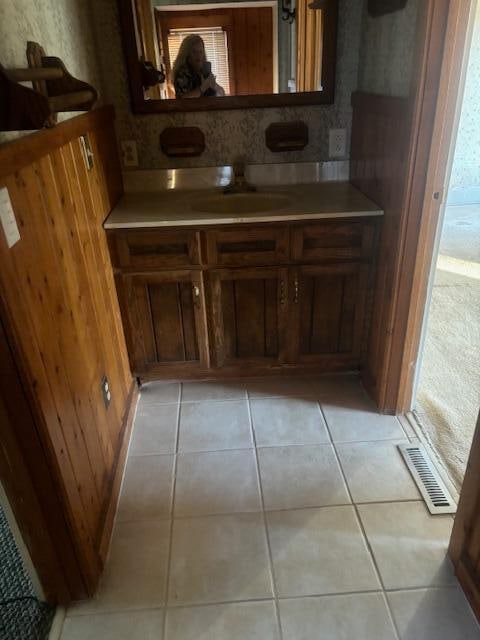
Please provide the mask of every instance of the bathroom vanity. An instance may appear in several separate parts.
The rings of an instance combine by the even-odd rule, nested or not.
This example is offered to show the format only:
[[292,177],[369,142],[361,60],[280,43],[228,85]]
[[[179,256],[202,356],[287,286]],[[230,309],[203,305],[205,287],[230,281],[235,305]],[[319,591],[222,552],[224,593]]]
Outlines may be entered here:
[[346,181],[280,187],[264,187],[253,193],[225,194],[219,189],[191,191],[175,190],[126,194],[105,222],[132,370],[141,379],[222,377],[276,373],[293,369],[324,371],[359,369],[365,348],[369,322],[369,312],[379,224],[383,211]]

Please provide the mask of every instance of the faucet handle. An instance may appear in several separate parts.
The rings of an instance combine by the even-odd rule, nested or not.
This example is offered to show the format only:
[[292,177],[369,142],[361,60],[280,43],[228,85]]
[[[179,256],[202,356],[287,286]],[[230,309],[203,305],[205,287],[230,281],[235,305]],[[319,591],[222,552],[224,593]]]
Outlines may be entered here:
[[245,173],[246,161],[244,157],[238,157],[236,158],[235,158],[232,164],[233,175],[236,177],[244,177]]

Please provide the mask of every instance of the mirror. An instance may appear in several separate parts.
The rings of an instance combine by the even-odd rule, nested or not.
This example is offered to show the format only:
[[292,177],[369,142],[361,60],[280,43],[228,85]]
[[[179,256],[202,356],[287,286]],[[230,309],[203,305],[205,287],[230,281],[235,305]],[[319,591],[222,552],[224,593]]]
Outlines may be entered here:
[[119,0],[120,13],[133,110],[137,113],[169,111],[183,111],[306,104],[333,103],[334,97],[338,0],[243,0],[207,2],[203,0]]

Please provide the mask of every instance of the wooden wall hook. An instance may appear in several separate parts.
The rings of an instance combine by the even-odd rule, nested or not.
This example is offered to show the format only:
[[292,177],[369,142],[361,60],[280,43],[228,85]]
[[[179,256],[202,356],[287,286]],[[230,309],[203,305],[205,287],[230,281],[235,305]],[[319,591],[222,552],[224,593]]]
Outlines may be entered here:
[[[98,95],[94,87],[87,83],[73,77],[68,71],[60,58],[45,55],[43,48],[38,43],[27,42],[27,52],[28,68],[6,69],[0,65],[0,130],[6,131],[31,130],[56,125],[58,111],[88,111],[95,105]],[[32,88],[22,85],[21,82],[32,82]]]

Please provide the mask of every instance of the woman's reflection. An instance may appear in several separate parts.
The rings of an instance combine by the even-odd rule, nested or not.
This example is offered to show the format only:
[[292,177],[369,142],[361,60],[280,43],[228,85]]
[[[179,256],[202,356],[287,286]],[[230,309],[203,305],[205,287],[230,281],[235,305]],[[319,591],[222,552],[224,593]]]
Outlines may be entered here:
[[204,96],[224,96],[225,92],[223,88],[216,83],[216,78],[211,72],[211,63],[207,61],[203,39],[199,35],[193,34],[188,36],[183,40],[179,49],[177,57],[173,66],[173,77],[175,92],[177,98],[196,98]]

